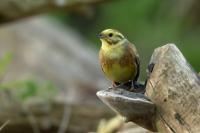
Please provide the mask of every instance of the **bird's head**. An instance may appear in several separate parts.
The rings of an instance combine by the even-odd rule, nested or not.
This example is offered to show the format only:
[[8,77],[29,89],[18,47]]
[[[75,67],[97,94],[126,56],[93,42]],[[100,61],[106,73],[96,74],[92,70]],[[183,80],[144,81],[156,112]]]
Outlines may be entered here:
[[125,40],[125,38],[119,31],[112,29],[105,29],[107,30],[103,30],[99,35],[100,40],[104,43],[108,44],[109,45],[114,45],[118,44],[123,41]]

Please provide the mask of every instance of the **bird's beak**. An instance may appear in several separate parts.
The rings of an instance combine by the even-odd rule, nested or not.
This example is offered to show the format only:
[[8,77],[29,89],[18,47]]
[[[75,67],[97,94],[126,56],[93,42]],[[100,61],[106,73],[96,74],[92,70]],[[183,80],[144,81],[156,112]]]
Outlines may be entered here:
[[98,33],[98,36],[100,39],[104,39],[106,36],[104,34],[100,33],[99,35]]

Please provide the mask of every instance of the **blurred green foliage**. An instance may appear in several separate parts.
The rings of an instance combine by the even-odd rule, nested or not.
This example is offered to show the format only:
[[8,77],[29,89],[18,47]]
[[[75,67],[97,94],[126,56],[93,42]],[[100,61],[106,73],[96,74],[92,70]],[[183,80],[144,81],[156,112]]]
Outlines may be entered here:
[[143,78],[145,74],[145,70],[150,59],[152,53],[155,48],[163,45],[167,43],[175,43],[183,53],[187,59],[197,71],[200,71],[200,67],[199,60],[200,56],[199,52],[200,46],[200,18],[198,6],[198,0],[183,2],[180,0],[176,1],[170,0],[166,1],[152,0],[119,0],[102,4],[97,8],[96,19],[91,19],[91,21],[87,21],[88,26],[81,22],[84,16],[80,17],[79,19],[72,17],[71,18],[69,14],[64,17],[60,15],[61,20],[69,23],[75,28],[81,32],[95,44],[97,44],[92,47],[99,49],[100,45],[100,41],[96,36],[101,30],[108,28],[113,28],[117,29],[127,36],[128,39],[135,44],[139,52],[141,59],[142,68],[142,72]]
[[14,81],[6,83],[2,83],[0,86],[1,91],[3,90],[7,90],[12,91],[12,93],[19,101],[24,102],[25,102],[31,99],[34,99],[38,101],[46,101],[48,102],[53,99],[56,94],[57,90],[56,88],[51,82],[47,81],[41,83],[34,79],[25,79],[27,80],[22,80]]
[[2,77],[5,73],[13,57],[12,53],[6,53],[0,60],[0,77]]
[[177,2],[169,0],[170,1],[146,0],[122,0],[120,1],[112,2],[101,6],[101,15],[96,23],[95,27],[90,29],[93,29],[88,32],[89,37],[97,44],[101,44],[94,35],[102,30],[106,28],[114,28],[119,29],[122,33],[126,35],[129,40],[135,44],[139,51],[141,59],[143,76],[147,65],[152,53],[155,48],[171,42],[177,44],[180,49],[188,60],[198,72],[200,69],[199,59],[200,57],[199,51],[200,47],[200,37],[199,39],[200,31],[200,25],[192,26],[192,21],[190,24],[188,19],[186,18],[190,16],[190,14],[181,14],[179,11],[181,5]]
[[[0,91],[11,91],[13,96],[15,96],[19,101],[24,102],[28,101],[30,99],[36,99],[40,101],[48,101],[53,99],[57,91],[56,87],[49,81],[46,81],[40,82],[33,78],[29,79],[28,78],[24,80],[11,81],[4,83],[6,82],[2,82],[0,85]],[[2,79],[4,75],[11,62],[13,57],[12,53],[6,53],[0,60],[0,76]]]

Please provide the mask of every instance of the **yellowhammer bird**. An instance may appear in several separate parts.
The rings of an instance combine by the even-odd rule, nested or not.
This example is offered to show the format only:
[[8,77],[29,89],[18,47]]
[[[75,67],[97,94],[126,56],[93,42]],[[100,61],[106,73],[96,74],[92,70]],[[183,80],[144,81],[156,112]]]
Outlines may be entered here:
[[134,45],[129,42],[119,31],[112,29],[106,29],[99,34],[99,37],[102,43],[102,45],[99,54],[100,62],[102,69],[105,74],[107,78],[113,81],[113,87],[115,87],[118,85],[124,84],[131,81],[136,82],[139,76],[140,66],[138,53]]

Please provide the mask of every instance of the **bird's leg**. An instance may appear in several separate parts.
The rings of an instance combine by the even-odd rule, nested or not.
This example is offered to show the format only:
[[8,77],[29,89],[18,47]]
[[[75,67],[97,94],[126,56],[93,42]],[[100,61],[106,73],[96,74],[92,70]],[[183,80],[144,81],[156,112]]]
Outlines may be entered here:
[[133,80],[131,81],[132,85],[131,83],[131,87],[130,91],[137,93],[144,93],[145,91],[145,85],[143,84],[137,83],[139,82]]
[[123,83],[123,87],[124,85],[126,89],[130,89],[132,85],[132,81],[130,80],[127,82]]
[[131,82],[129,80],[128,82],[120,83],[118,83],[116,88],[120,88],[128,90],[131,88]]
[[147,74],[147,78],[144,84],[138,83],[137,81],[133,80],[132,81],[132,85],[130,86],[132,86],[130,90],[131,91],[138,93],[145,93],[145,90],[148,79],[149,81],[150,75],[152,72],[155,64],[153,63],[148,65]]
[[136,90],[138,88],[138,84],[137,81],[132,80],[131,83],[131,87],[135,88]]
[[130,91],[144,93],[145,91],[145,90],[147,83],[148,79],[149,81],[150,75],[152,72],[155,64],[153,63],[152,63],[148,65],[147,74],[147,79],[146,79],[144,84],[141,84],[136,81],[132,80],[132,85],[131,86],[133,87],[131,87]]

